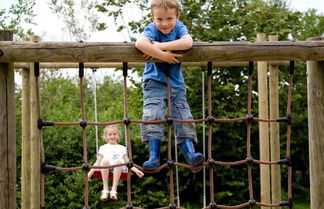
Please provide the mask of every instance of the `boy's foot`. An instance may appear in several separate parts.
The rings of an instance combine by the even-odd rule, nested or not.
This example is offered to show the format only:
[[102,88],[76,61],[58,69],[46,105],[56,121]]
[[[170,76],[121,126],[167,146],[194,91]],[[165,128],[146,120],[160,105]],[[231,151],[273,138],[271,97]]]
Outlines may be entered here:
[[160,149],[161,141],[157,139],[151,139],[148,141],[149,149],[149,160],[144,162],[142,167],[145,169],[149,170],[153,170],[159,167],[160,163]]
[[110,198],[113,200],[117,200],[117,192],[113,190],[111,190],[110,193]]
[[[196,166],[202,164],[204,161],[204,156],[200,153],[195,151],[194,144],[193,146],[193,141],[190,139],[186,139],[178,145],[185,158],[188,164],[192,166]],[[194,173],[195,173],[199,172],[202,168],[203,167],[199,167],[197,168],[193,168],[190,170]]]
[[107,201],[109,198],[108,194],[109,196],[109,191],[105,190],[104,189],[101,193],[100,200],[103,201]]
[[142,166],[143,168],[149,170],[153,170],[159,167],[160,165],[159,159],[154,159],[150,158],[150,160],[144,162]]

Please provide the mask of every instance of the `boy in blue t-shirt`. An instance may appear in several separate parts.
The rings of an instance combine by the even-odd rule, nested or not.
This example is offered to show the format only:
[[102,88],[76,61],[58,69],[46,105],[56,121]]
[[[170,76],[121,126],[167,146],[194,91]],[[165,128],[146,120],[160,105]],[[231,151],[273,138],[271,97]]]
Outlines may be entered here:
[[[144,58],[150,60],[154,58],[161,60],[168,63],[160,63],[150,62],[146,63],[145,69],[143,75],[143,89],[144,99],[142,120],[146,121],[151,120],[158,120],[165,119],[165,115],[167,99],[167,68],[170,63],[171,106],[171,118],[176,119],[188,120],[193,119],[186,98],[186,91],[180,61],[177,59],[183,55],[174,53],[171,50],[186,50],[191,48],[193,43],[192,37],[188,33],[188,31],[183,23],[179,21],[179,12],[180,4],[178,0],[152,0],[151,5],[152,18],[153,22],[146,26],[142,35],[137,41],[135,45],[138,49],[144,53]],[[204,156],[200,153],[196,153],[192,142],[197,142],[195,127],[195,123],[173,123],[176,137],[177,143],[189,164],[194,166],[204,162]],[[160,145],[163,138],[164,124],[140,124],[142,141],[149,143],[149,151],[150,159],[142,164],[145,169],[154,169],[158,167],[160,163]],[[197,172],[201,169],[193,169],[192,172]]]

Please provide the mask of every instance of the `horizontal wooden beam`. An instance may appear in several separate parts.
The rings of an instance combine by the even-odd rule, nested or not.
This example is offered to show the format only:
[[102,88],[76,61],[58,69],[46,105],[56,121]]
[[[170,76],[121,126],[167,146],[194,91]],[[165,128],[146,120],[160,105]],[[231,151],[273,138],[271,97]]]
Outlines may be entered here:
[[[145,62],[146,60],[142,57],[142,53],[134,47],[134,43],[102,42],[86,42],[82,43],[70,42],[8,42],[2,41],[0,44],[0,62],[127,62]],[[211,61],[215,62],[254,61],[285,61],[289,60],[304,61],[315,61],[324,60],[324,41],[268,41],[266,42],[214,42],[210,43],[204,42],[195,42],[193,48],[189,50],[178,52],[184,55],[180,60],[183,62],[204,62]]]
[[[101,63],[95,62],[93,63],[89,62],[85,62],[84,65],[85,68],[120,68],[123,66],[122,62],[99,62]],[[68,62],[64,63],[50,63],[46,62],[48,63],[40,63],[40,68],[78,68],[79,63],[72,63]],[[250,62],[213,62],[213,66],[218,67],[237,67],[248,66]],[[185,67],[202,67],[207,65],[207,62],[185,62],[181,64]],[[146,65],[145,64],[144,62],[129,62],[128,65],[129,68],[142,68]],[[287,66],[289,65],[289,61],[269,61],[268,63],[269,65],[282,66]],[[17,62],[13,64],[15,68],[29,68],[30,64],[26,63]]]

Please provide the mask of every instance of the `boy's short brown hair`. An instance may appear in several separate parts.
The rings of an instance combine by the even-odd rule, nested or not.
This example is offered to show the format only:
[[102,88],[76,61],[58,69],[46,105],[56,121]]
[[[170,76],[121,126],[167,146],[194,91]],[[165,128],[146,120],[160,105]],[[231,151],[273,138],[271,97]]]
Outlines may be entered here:
[[157,8],[170,9],[175,9],[177,13],[177,14],[179,17],[180,3],[178,0],[152,0],[151,3],[151,11],[153,15],[153,8]]

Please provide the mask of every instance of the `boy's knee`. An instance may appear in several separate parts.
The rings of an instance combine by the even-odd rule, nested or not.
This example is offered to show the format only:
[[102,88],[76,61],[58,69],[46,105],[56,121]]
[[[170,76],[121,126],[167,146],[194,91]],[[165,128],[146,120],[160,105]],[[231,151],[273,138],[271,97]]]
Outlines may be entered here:
[[163,107],[160,105],[164,102],[163,101],[162,99],[149,99],[144,102],[143,115],[143,120],[155,120],[160,119],[164,116],[160,114],[162,113]]
[[174,110],[172,112],[174,118],[176,118],[184,120],[189,120],[193,119],[189,106],[186,102],[182,102],[174,104]]

